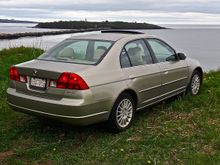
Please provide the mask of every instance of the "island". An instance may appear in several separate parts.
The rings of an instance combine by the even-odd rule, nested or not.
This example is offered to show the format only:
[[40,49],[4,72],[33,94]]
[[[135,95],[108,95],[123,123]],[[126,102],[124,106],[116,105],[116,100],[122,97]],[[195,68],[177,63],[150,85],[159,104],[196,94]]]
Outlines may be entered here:
[[157,25],[146,23],[128,22],[118,21],[112,22],[108,21],[98,22],[78,21],[60,21],[56,22],[50,22],[40,23],[35,27],[39,28],[43,28],[58,29],[80,29],[95,28],[120,29],[164,29],[166,28]]
[[[10,34],[0,33],[0,39],[17,39],[23,37],[38,37],[48,35],[52,35],[67,34],[85,32],[96,31],[114,29],[167,29],[165,28],[157,25],[145,23],[129,22],[124,22],[120,21],[112,22],[106,21],[102,22],[98,22],[78,21],[61,21],[57,22],[51,22],[39,23],[34,27],[32,28],[46,28],[49,30],[45,32],[30,32],[20,33]],[[49,29],[58,29],[54,31],[53,31]]]

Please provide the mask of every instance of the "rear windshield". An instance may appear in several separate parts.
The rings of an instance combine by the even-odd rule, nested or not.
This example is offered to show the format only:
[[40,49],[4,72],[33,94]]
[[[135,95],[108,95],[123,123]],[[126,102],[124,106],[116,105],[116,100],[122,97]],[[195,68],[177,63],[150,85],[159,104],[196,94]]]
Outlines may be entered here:
[[42,60],[57,61],[67,62],[74,63],[83,64],[94,65],[101,61],[101,60],[108,51],[114,42],[110,41],[90,40],[66,40],[48,51],[41,55],[38,59]]

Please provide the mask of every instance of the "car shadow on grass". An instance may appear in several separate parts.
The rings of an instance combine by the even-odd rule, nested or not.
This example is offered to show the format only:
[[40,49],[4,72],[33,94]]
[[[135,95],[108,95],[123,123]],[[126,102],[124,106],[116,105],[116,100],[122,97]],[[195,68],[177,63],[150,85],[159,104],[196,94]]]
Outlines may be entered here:
[[[72,136],[71,135],[75,136],[79,134],[83,136],[79,138],[83,140],[91,134],[110,134],[112,133],[108,130],[107,123],[108,122],[104,122],[90,125],[86,126],[76,126],[58,121],[53,119],[41,117],[33,117],[27,116],[27,120],[20,124],[19,124],[21,129],[23,127],[27,130],[33,131],[33,130],[43,135],[44,133],[49,134],[52,136],[55,136],[59,134],[63,134],[61,136],[64,134],[68,136]],[[177,100],[183,98],[180,96],[176,96],[156,104],[139,111],[135,114],[134,121],[132,122],[137,123],[138,123],[140,118],[147,118],[158,111],[159,111],[165,107],[169,106],[171,103]]]

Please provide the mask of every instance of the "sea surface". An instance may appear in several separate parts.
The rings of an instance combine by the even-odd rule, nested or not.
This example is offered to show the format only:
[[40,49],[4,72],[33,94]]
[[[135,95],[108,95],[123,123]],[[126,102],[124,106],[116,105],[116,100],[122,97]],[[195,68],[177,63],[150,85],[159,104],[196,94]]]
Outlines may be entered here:
[[[155,36],[164,40],[177,50],[177,52],[183,52],[189,57],[195,58],[199,60],[203,67],[205,71],[215,70],[220,69],[220,25],[162,25],[171,29],[153,30],[142,30],[151,36]],[[68,34],[56,35],[52,36],[34,37],[26,37],[17,39],[7,40],[0,40],[0,49],[14,47],[22,46],[38,47],[47,50],[61,41],[69,37],[76,35],[82,35],[87,33]],[[32,28],[37,24],[4,24],[0,23],[0,33],[7,33],[30,32],[34,32],[45,31],[58,30],[56,29],[42,29]],[[89,32],[92,33],[101,33],[99,32]]]

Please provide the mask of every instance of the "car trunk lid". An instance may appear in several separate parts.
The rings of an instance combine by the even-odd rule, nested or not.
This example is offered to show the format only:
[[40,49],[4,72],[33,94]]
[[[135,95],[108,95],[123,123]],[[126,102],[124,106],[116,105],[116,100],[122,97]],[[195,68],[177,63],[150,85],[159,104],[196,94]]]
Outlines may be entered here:
[[[62,98],[64,93],[66,92],[64,91],[66,90],[49,87],[49,84],[51,80],[57,80],[60,76],[62,73],[67,72],[76,73],[90,68],[95,66],[88,65],[84,65],[69,63],[51,61],[39,60],[34,60],[27,62],[14,66],[17,68],[19,75],[26,76],[27,76],[27,83],[17,82],[16,80],[15,84],[16,90],[19,92],[42,97],[50,97],[56,99],[60,99]],[[45,86],[40,86],[45,82]]]
[[16,66],[17,70],[18,69],[19,74],[29,76],[37,77],[54,79],[58,79],[61,73],[66,72],[71,72],[76,73],[80,71],[85,70],[94,66],[90,65],[84,65],[69,63],[60,62],[41,60],[33,60],[31,61],[17,65]]

